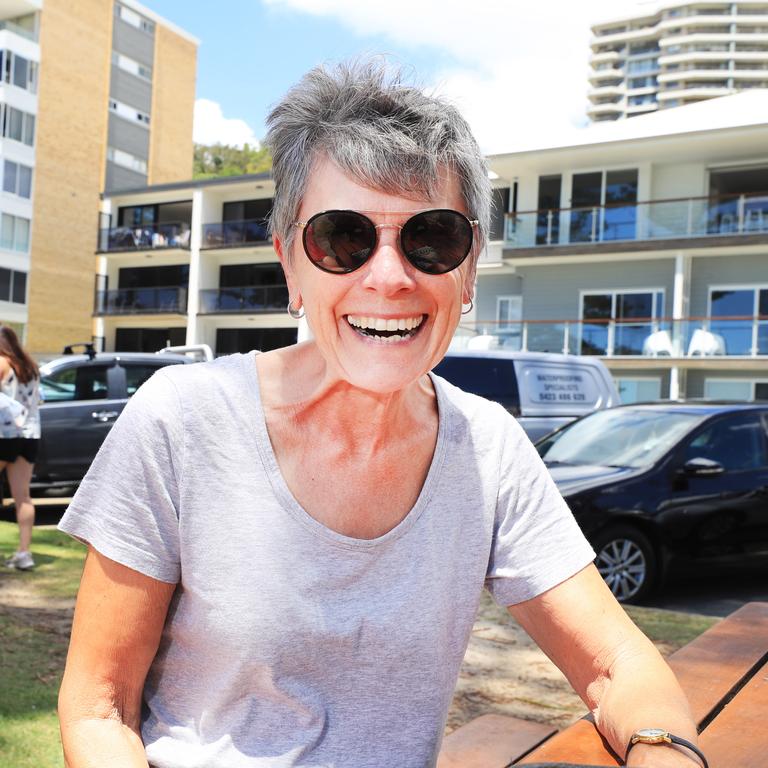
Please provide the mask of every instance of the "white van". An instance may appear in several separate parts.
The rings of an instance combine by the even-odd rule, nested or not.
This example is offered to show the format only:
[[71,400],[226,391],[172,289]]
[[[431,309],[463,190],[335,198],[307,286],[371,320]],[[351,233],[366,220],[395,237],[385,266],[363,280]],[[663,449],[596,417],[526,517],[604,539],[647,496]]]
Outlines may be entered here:
[[533,442],[576,418],[593,411],[620,405],[620,398],[610,373],[598,357],[546,353],[524,352],[494,349],[450,351],[433,371],[464,390],[498,402],[513,414]]

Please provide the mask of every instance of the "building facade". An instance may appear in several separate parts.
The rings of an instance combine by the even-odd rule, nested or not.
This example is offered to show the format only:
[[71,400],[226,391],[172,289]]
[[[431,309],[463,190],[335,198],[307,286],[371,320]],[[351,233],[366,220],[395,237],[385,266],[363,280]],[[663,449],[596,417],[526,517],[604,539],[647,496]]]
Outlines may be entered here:
[[193,158],[192,130],[197,40],[132,0],[4,0],[0,5],[0,46],[4,59],[0,88],[3,134],[0,144],[2,172],[2,237],[0,241],[0,322],[15,324],[32,353],[57,353],[66,344],[90,339],[92,333],[93,227],[98,220],[101,191],[190,178]]
[[625,400],[689,397],[768,398],[768,122],[768,92],[755,91],[625,121],[589,127],[560,145],[489,157],[497,184],[508,184],[512,192],[504,239],[490,245],[480,262],[474,317],[463,319],[458,345],[599,355],[614,375]]
[[592,27],[588,116],[595,121],[614,120],[730,94],[749,88],[768,88],[768,3],[763,0],[736,0],[732,2],[664,3],[647,12],[600,23]]

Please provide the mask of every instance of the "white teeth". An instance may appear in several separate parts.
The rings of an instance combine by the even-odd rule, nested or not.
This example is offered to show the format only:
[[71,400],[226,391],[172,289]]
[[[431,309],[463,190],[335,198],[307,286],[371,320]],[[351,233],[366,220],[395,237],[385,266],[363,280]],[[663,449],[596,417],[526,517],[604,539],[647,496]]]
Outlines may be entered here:
[[350,325],[358,328],[377,331],[407,331],[418,327],[423,322],[423,316],[421,315],[408,318],[392,318],[388,319],[384,318],[369,316],[360,316],[348,315],[347,318]]

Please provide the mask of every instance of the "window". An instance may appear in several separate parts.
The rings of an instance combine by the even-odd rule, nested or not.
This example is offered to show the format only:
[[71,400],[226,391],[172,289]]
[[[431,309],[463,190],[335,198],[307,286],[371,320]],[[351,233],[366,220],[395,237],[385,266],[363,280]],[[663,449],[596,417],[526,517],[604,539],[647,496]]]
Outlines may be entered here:
[[153,34],[155,26],[153,22],[145,18],[136,12],[120,4],[116,3],[115,8],[116,12],[121,20],[149,34]]
[[114,99],[109,99],[109,110],[114,114],[124,119],[141,124],[146,127],[150,124],[150,115]]
[[0,220],[0,248],[22,252],[28,252],[29,248],[29,227],[30,223],[28,219],[18,217],[3,213]]
[[743,413],[722,418],[707,426],[700,432],[684,447],[684,463],[695,458],[704,458],[717,462],[723,466],[726,471],[748,471],[768,466],[768,452],[766,448],[766,432],[759,414]]
[[2,137],[25,143],[31,147],[34,143],[34,139],[35,119],[34,115],[26,113],[4,104],[0,104],[0,123],[2,127]]
[[107,160],[112,162],[117,165],[139,173],[147,174],[147,161],[141,158],[136,157],[130,153],[110,147],[107,147]]
[[503,188],[495,188],[492,192],[492,200],[491,219],[489,235],[489,240],[503,240],[504,238],[506,215],[509,210],[510,200],[510,190],[508,186]]
[[31,181],[32,169],[25,165],[16,163],[5,159],[3,171],[3,191],[28,199],[31,197]]
[[499,330],[507,330],[511,328],[519,330],[519,324],[522,319],[522,296],[497,296],[497,303],[496,316]]
[[626,378],[623,377],[614,379],[620,396],[621,402],[625,404],[631,403],[656,401],[661,399],[661,379],[644,377]]
[[645,340],[653,333],[659,330],[659,319],[663,317],[664,295],[662,288],[655,289],[596,292],[582,292],[582,316],[580,354],[605,355],[642,355]]
[[2,51],[2,80],[6,83],[29,91],[35,93],[37,89],[37,64],[11,51]]
[[152,78],[152,68],[133,59],[123,54],[113,51],[112,56],[112,63],[122,70],[150,82]]
[[768,355],[768,285],[762,286],[730,287],[710,287],[709,331],[721,338],[727,355]]
[[132,396],[155,372],[167,364],[156,364],[142,363],[144,364],[120,362],[125,369],[126,373],[126,384],[128,396]]
[[631,240],[635,238],[636,230],[636,210],[638,179],[638,169],[624,169],[604,172],[602,171],[574,174],[572,178],[570,224],[570,242],[589,242],[615,240]]
[[92,365],[60,370],[41,378],[41,387],[43,398],[46,402],[90,400],[106,399],[108,391],[107,382],[107,366]]
[[27,277],[26,273],[4,268],[0,268],[0,301],[12,301],[13,303],[26,304],[26,291]]

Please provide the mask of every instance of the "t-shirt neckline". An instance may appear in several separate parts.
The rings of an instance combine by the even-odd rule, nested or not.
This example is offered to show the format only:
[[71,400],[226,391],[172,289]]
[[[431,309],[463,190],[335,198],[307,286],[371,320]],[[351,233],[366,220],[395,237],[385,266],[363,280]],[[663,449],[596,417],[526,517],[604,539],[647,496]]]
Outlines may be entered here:
[[429,373],[436,395],[438,412],[438,434],[432,459],[423,485],[415,503],[403,519],[385,534],[372,539],[362,539],[348,536],[335,531],[317,520],[304,509],[289,489],[281,471],[269,437],[262,403],[257,369],[255,360],[257,352],[253,351],[243,356],[244,363],[250,367],[245,374],[250,386],[253,403],[252,412],[252,433],[262,462],[273,491],[284,510],[311,533],[336,546],[357,549],[372,549],[397,540],[411,529],[426,509],[435,489],[445,458],[448,426],[447,421],[448,404],[435,375]]

